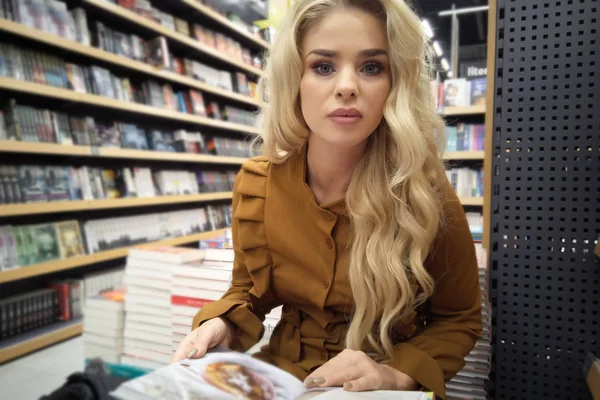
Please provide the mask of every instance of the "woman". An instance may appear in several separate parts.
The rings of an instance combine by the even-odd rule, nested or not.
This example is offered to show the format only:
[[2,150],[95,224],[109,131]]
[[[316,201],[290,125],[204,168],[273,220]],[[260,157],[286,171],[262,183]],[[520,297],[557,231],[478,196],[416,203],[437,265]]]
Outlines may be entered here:
[[343,386],[348,390],[408,390],[423,387],[444,398],[444,382],[458,372],[481,332],[481,300],[474,246],[462,207],[447,180],[434,133],[444,130],[431,99],[426,40],[418,18],[403,0],[301,0],[296,2],[279,29],[261,87],[270,107],[264,109],[263,156],[245,163],[235,182],[233,234],[235,257],[232,286],[222,299],[202,308],[194,320],[194,329],[182,343],[173,360],[201,356],[212,346],[223,345],[245,352],[262,337],[264,314],[283,303],[283,315],[269,342],[256,356],[274,364],[305,380],[306,386]]

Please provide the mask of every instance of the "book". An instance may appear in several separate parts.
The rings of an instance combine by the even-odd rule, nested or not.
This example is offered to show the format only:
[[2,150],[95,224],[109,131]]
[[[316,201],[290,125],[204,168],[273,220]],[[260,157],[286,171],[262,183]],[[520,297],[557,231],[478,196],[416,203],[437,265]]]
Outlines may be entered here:
[[481,105],[486,105],[487,78],[480,78],[478,79],[474,79],[469,81],[470,87],[470,105],[474,106]]
[[0,226],[0,270],[7,270],[17,268],[19,267],[18,261],[19,263],[16,245],[12,227],[9,225]]
[[271,400],[279,399],[298,400],[311,398],[321,400],[380,399],[401,400],[425,400],[434,398],[432,394],[423,392],[379,391],[353,393],[347,392],[340,388],[323,388],[305,389],[302,382],[287,372],[245,354],[230,351],[224,348],[216,348],[210,350],[204,357],[197,359],[187,359],[158,369],[145,375],[121,384],[111,395],[121,400],[137,400],[175,398],[203,398],[220,399],[237,398]]
[[468,81],[463,78],[458,79],[451,79],[444,81],[444,107],[454,107],[469,106],[469,100]]
[[69,179],[64,168],[56,166],[46,166],[45,169],[46,195],[48,201],[64,201],[69,200]]
[[177,264],[189,263],[189,262],[202,260],[204,257],[204,251],[189,248],[148,245],[142,245],[130,249],[129,253],[129,257],[139,259]]
[[31,227],[37,253],[37,257],[36,262],[40,263],[60,259],[61,253],[56,230],[56,224],[44,224],[34,225]]
[[85,250],[82,239],[79,224],[79,222],[75,220],[65,221],[56,223],[56,228],[58,236],[60,249],[61,258],[67,258],[85,254]]
[[170,68],[170,55],[166,39],[161,36],[154,39],[150,40],[145,43],[146,62],[151,65],[157,67],[168,69]]

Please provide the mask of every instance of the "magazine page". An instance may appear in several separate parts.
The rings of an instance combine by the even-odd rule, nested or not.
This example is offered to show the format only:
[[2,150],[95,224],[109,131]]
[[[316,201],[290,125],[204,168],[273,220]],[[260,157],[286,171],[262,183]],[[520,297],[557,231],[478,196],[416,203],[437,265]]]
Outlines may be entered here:
[[220,399],[224,400],[235,399],[262,400],[295,400],[305,391],[302,382],[290,374],[276,367],[253,358],[247,355],[234,352],[209,353],[201,359],[188,359],[166,366],[146,375],[123,384],[115,391],[111,395],[120,400],[141,400],[160,399],[169,400]]
[[348,392],[341,388],[337,388],[323,393],[308,393],[300,396],[298,400],[312,399],[317,400],[428,400],[432,399],[432,394],[430,393],[411,391],[388,391],[382,390],[376,391],[354,392]]

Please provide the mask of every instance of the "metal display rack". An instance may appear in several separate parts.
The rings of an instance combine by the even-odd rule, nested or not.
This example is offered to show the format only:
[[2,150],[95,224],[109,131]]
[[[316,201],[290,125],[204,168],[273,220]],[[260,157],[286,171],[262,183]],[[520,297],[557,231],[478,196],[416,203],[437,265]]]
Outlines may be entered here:
[[592,399],[580,370],[587,352],[600,353],[600,264],[594,250],[600,227],[600,5],[597,0],[498,0],[489,2],[495,13],[495,59],[493,97],[493,137],[490,256],[493,318],[493,366],[489,396],[497,400],[545,399],[580,400]]

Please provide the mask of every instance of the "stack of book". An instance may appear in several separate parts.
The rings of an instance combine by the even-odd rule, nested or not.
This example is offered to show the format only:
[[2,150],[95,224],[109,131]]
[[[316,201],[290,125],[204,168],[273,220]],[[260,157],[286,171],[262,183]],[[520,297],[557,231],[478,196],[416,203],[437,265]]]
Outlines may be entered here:
[[193,318],[204,305],[221,298],[226,292],[231,284],[234,254],[230,237],[225,236],[211,240],[201,241],[200,246],[202,257],[194,262],[175,267],[173,271],[173,278],[171,302],[172,316],[173,352],[177,349],[180,343],[191,330]]
[[481,287],[482,299],[483,333],[482,338],[476,342],[474,349],[465,357],[466,365],[451,381],[446,384],[447,394],[448,400],[487,400],[486,387],[491,369],[491,305],[489,300],[488,283],[489,277],[487,265],[487,252],[479,242],[475,244],[478,259],[479,281]]
[[84,331],[83,335],[84,349],[84,355],[86,359],[101,358],[106,362],[119,364],[123,348],[124,343],[123,336],[125,312],[124,304],[125,289],[117,289],[117,290],[105,292],[96,296],[90,297],[85,300],[84,312]]
[[124,354],[122,363],[144,368],[154,369],[168,364],[172,357],[172,320],[171,301],[173,282],[173,270],[177,267],[193,261],[198,261],[202,259],[204,253],[196,249],[173,247],[145,246],[139,246],[130,250],[126,267],[125,280],[127,291],[125,306],[127,313],[126,317]]
[[125,265],[113,268],[84,275],[82,282],[83,290],[82,290],[84,305],[87,298],[91,298],[101,294],[102,293],[119,289],[124,287],[124,279]]

